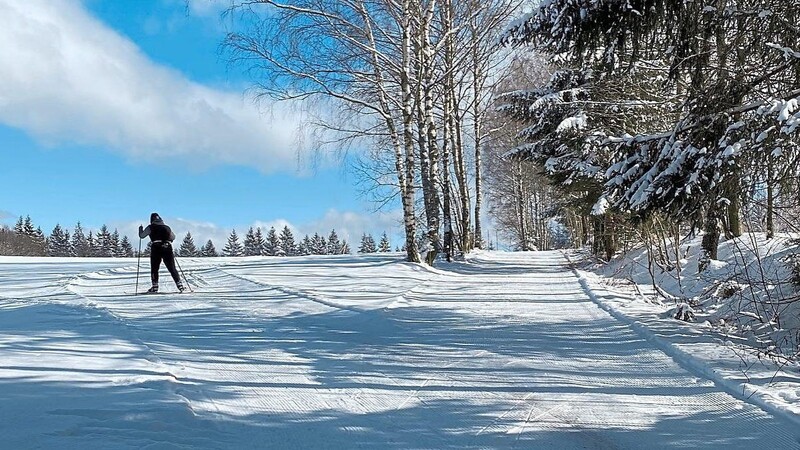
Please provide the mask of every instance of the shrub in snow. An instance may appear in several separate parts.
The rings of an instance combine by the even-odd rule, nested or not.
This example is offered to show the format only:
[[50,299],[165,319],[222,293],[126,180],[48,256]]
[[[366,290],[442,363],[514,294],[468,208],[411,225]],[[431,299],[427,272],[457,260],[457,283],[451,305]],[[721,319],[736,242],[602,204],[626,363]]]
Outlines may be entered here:
[[742,286],[738,283],[734,281],[724,281],[717,287],[714,295],[719,298],[724,299],[728,299],[732,297],[738,293],[742,291]]
[[672,315],[676,319],[688,322],[693,322],[695,319],[695,312],[691,306],[687,303],[681,303],[676,306]]

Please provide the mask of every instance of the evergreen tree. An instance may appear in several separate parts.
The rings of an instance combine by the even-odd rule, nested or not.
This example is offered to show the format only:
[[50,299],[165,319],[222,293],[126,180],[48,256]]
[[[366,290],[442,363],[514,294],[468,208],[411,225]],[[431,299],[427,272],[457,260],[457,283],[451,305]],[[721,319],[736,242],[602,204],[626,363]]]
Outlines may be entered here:
[[346,241],[343,240],[341,244],[340,254],[344,255],[351,254],[351,249],[349,245]]
[[233,257],[242,256],[244,251],[242,244],[239,241],[238,235],[234,229],[229,237],[226,245],[223,249],[222,256],[229,257]]
[[213,243],[210,239],[209,239],[206,244],[202,247],[201,251],[200,256],[207,257],[217,257],[219,256]]
[[134,250],[127,236],[123,236],[121,240],[119,246],[120,250],[119,257],[134,257]]
[[264,250],[265,242],[261,228],[257,227],[255,231],[254,240],[254,250],[256,256],[261,256],[265,255]]
[[31,219],[30,216],[26,216],[23,227],[23,234],[30,237],[34,237],[36,232],[36,228],[34,227]]
[[88,235],[86,239],[87,247],[87,257],[96,257],[98,252],[97,248],[95,238],[92,231],[90,230]]
[[179,250],[179,256],[184,257],[192,257],[197,256],[198,252],[190,232],[188,232],[183,240]]
[[70,244],[67,236],[59,224],[56,224],[48,240],[48,256],[59,257],[63,257],[70,256]]
[[263,247],[262,253],[267,256],[277,256],[280,248],[280,244],[278,236],[276,231],[274,227],[271,227],[267,234]]
[[243,248],[243,256],[257,256],[261,254],[261,245],[257,242],[255,230],[251,226],[247,232],[245,236]]
[[72,237],[72,250],[75,256],[80,257],[85,257],[90,256],[90,251],[88,242],[80,223],[78,221],[74,230]]
[[342,254],[342,245],[334,228],[330,234],[328,239],[327,246],[327,253],[333,255]]
[[19,235],[24,235],[25,233],[24,220],[22,216],[20,216],[13,229],[14,232]]
[[142,254],[143,257],[148,257],[151,255],[152,251],[152,241],[148,241],[146,246]]
[[[585,109],[581,122],[587,132],[610,118],[616,126],[604,126],[610,135],[581,149],[564,139],[547,147],[591,155],[604,151],[607,157],[579,164],[605,177],[593,213],[612,208],[644,221],[657,214],[703,226],[705,234],[701,245],[707,259],[716,259],[721,228],[729,238],[741,234],[740,212],[743,197],[779,166],[789,168],[788,176],[797,177],[799,118],[795,108],[800,98],[800,62],[796,33],[797,1],[775,0],[731,0],[718,4],[688,1],[645,1],[634,7],[622,0],[595,2],[555,0],[541,3],[538,9],[513,25],[503,39],[507,44],[531,43],[538,50],[570,64],[584,81],[563,88],[562,95],[525,95],[529,104],[569,114]],[[538,134],[525,145],[534,151],[553,136],[541,123],[542,112],[530,107],[533,120],[527,129]],[[561,165],[557,154],[550,161]]]
[[46,237],[40,228],[35,228],[29,215],[24,220],[20,217],[14,228],[15,236],[13,247],[13,253],[17,255],[26,256],[46,256],[48,253],[48,246]]
[[69,231],[65,228],[63,231],[64,235],[64,247],[66,251],[66,256],[70,257],[74,257],[75,255],[74,250],[72,246],[71,236]]
[[298,250],[297,252],[299,256],[304,256],[311,255],[312,242],[309,236],[305,235],[298,245]]
[[324,238],[317,233],[316,232],[311,240],[311,246],[310,250],[311,254],[316,255],[323,255],[327,254],[327,246]]
[[98,232],[94,238],[95,252],[94,256],[103,257],[109,257],[113,256],[113,252],[111,240],[111,235],[105,223]]
[[391,248],[387,234],[384,232],[381,239],[378,249],[379,252],[390,252]]
[[363,234],[360,246],[358,252],[362,254],[371,253],[376,253],[377,249],[374,239],[370,234]]
[[289,256],[297,256],[297,250],[293,235],[291,231],[288,226],[284,226],[281,232],[279,237],[280,247],[282,255]]
[[110,240],[109,245],[113,257],[122,257],[124,256],[123,252],[121,248],[120,237],[118,230],[114,229],[110,236]]

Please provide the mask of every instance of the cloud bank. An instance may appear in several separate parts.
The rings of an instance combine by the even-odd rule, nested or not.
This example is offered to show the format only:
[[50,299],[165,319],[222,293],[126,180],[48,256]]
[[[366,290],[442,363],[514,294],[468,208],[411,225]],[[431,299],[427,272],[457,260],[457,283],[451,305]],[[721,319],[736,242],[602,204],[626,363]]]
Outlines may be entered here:
[[[103,147],[124,155],[132,160],[145,161],[170,159],[190,162],[195,167],[201,168],[219,164],[248,165],[265,172],[295,169],[297,157],[296,131],[300,122],[299,114],[285,104],[272,105],[268,116],[260,114],[258,108],[239,93],[214,89],[192,81],[180,73],[153,62],[132,42],[89,14],[80,2],[69,0],[0,0],[0,88],[0,122],[23,130],[47,145],[77,144]],[[201,2],[193,2],[193,9],[212,8]]]

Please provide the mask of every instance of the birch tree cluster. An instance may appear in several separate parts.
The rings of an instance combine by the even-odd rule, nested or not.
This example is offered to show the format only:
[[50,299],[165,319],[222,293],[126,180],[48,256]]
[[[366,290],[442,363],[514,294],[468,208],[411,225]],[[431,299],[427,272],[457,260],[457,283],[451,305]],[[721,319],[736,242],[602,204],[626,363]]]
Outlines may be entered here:
[[508,91],[499,97],[499,111],[523,126],[516,136],[520,141],[507,156],[534,162],[563,195],[578,195],[586,201],[576,209],[592,223],[596,252],[612,256],[618,244],[620,220],[642,225],[660,217],[704,232],[703,250],[707,259],[715,259],[720,238],[740,236],[744,228],[766,230],[769,236],[793,223],[800,198],[798,187],[798,126],[800,122],[800,33],[797,27],[800,11],[799,0],[548,0],[513,24],[501,38],[506,45],[536,49],[555,68],[549,80],[534,88]]
[[[224,44],[233,61],[244,64],[254,77],[256,93],[280,99],[312,102],[328,114],[310,117],[310,125],[324,130],[329,142],[371,149],[356,166],[379,203],[402,203],[407,260],[432,263],[440,253],[448,257],[482,246],[482,149],[489,132],[485,123],[491,107],[490,88],[503,50],[498,39],[518,5],[518,0],[266,0],[236,1],[228,12],[234,25]],[[421,247],[415,238],[420,231],[427,237]]]

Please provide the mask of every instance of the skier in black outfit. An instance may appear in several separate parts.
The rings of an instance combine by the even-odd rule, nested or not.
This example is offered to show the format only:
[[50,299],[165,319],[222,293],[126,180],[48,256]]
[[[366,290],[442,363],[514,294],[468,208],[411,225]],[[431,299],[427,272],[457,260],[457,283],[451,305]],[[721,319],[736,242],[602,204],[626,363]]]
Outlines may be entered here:
[[151,293],[158,293],[159,270],[162,258],[179,291],[183,293],[184,287],[176,269],[174,255],[171,242],[175,240],[175,235],[169,226],[165,225],[160,216],[156,213],[152,213],[150,219],[150,224],[145,228],[139,227],[139,237],[143,239],[149,235],[151,239],[151,273],[152,287],[146,292]]

